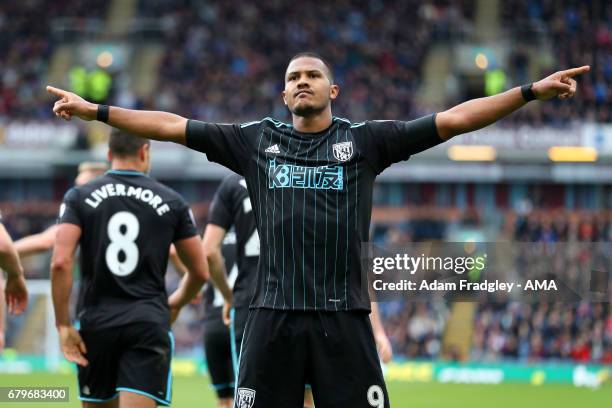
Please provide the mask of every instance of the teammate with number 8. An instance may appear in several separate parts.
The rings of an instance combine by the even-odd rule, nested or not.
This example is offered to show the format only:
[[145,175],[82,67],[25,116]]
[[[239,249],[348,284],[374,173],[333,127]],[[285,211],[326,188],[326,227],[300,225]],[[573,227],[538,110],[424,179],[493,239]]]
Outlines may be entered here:
[[[150,145],[148,141],[118,131],[110,136],[109,157],[112,167],[105,175],[67,192],[61,207],[51,269],[52,292],[57,326],[63,353],[68,360],[78,364],[79,395],[84,406],[144,408],[171,404],[171,378],[170,365],[174,346],[170,325],[182,306],[188,303],[198,292],[208,276],[208,269],[202,253],[193,215],[184,200],[175,192],[147,176],[150,162]],[[170,246],[172,242],[188,271],[177,290],[168,299],[164,279]],[[79,244],[81,248],[81,279],[75,328],[70,322],[68,306],[72,282],[72,268],[75,250]]]

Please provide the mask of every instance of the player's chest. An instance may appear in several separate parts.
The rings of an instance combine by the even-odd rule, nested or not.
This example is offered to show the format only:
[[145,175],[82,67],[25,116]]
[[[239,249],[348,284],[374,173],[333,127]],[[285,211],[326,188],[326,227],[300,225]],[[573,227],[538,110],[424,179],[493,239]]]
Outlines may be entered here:
[[338,192],[346,191],[349,186],[359,184],[369,170],[364,158],[357,146],[350,131],[336,128],[332,128],[328,133],[314,137],[303,137],[286,132],[272,131],[265,131],[260,135],[252,162],[252,173],[245,175],[259,188],[265,187],[268,191],[284,189],[334,190]]

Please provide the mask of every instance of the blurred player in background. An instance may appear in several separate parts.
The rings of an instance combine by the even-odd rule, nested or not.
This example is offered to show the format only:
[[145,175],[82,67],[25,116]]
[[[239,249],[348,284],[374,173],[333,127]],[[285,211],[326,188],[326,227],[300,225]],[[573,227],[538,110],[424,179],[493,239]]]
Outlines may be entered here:
[[[224,243],[228,239],[234,236],[235,246],[235,261],[237,276],[229,272],[229,281],[233,283],[233,292],[230,296],[231,302],[226,301],[223,307],[223,320],[225,324],[229,324],[231,337],[227,344],[231,349],[232,372],[236,372],[238,357],[249,306],[252,296],[260,250],[260,245],[250,200],[244,179],[237,175],[229,175],[222,181],[213,198],[203,239],[203,250],[209,265],[211,275],[226,276],[226,268],[232,265],[225,256]],[[222,293],[229,288],[230,284],[222,283],[218,290]],[[234,389],[233,387],[229,398],[233,397]],[[229,400],[229,407],[233,405],[233,400]],[[228,233],[233,226],[234,232]]]
[[[27,308],[28,296],[23,268],[18,254],[14,247],[12,240],[2,223],[2,215],[0,211],[0,353],[4,349],[5,341],[5,318],[4,303],[6,302],[9,313],[16,314],[20,314]],[[7,275],[6,282],[4,282],[3,270]]]
[[[54,224],[42,232],[25,237],[15,241],[15,248],[21,257],[25,257],[47,251],[52,249],[55,241],[58,225]],[[104,172],[108,170],[108,165],[103,162],[83,162],[78,167],[78,174],[75,180],[75,186],[80,186],[89,182],[97,177],[101,176]]]
[[[234,382],[234,372],[230,331],[224,321],[223,316],[223,310],[224,304],[231,304],[232,300],[231,286],[234,282],[238,273],[236,261],[236,235],[232,230],[223,240],[220,258],[224,265],[220,268],[210,269],[210,281],[204,286],[203,295],[198,294],[192,303],[198,303],[202,301],[204,305],[203,328],[203,344],[207,367],[210,377],[211,386],[214,390],[216,395],[218,408],[231,408],[233,404]],[[179,259],[172,261],[179,275],[184,275],[188,270]],[[171,251],[171,257],[175,251]],[[223,288],[222,292],[217,288]],[[224,275],[229,272],[229,276]]]
[[[147,176],[150,164],[150,144],[142,138],[118,132],[111,135],[109,143],[109,157],[112,169],[103,176],[67,192],[61,207],[51,269],[52,294],[61,347],[66,359],[78,364],[79,393],[84,406],[125,407],[143,408],[171,404],[171,362],[173,350],[173,340],[169,325],[181,308],[198,293],[208,274],[192,214],[188,206],[177,193]],[[177,290],[168,299],[164,279],[170,246],[172,242],[188,271]],[[68,310],[74,254],[78,244],[81,248],[81,281],[77,311],[78,328],[72,326]]]
[[56,115],[68,120],[74,116],[87,120],[97,120],[144,137],[179,143],[206,154],[208,159],[219,163],[244,176],[251,196],[262,247],[254,296],[246,326],[239,364],[235,405],[239,407],[300,407],[305,382],[312,384],[315,403],[320,407],[389,407],[389,400],[368,315],[370,307],[367,285],[360,263],[360,244],[368,240],[374,179],[386,168],[443,142],[456,135],[473,131],[494,123],[535,99],[571,98],[576,90],[575,76],[588,72],[588,66],[557,72],[537,82],[514,88],[496,95],[467,101],[450,109],[408,122],[391,120],[356,123],[332,116],[331,103],[340,95],[330,64],[315,53],[301,53],[291,59],[286,70],[282,98],[292,115],[292,125],[269,118],[242,124],[218,124],[189,120],[171,113],[132,110],[93,104],[72,93],[51,87],[46,88],[58,98],[53,109]]

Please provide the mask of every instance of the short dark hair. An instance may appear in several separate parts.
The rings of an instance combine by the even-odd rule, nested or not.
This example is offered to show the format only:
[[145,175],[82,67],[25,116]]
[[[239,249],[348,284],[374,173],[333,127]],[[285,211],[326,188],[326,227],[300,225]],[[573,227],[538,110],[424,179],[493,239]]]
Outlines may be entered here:
[[314,52],[309,51],[305,51],[294,55],[289,61],[288,65],[289,64],[294,60],[298,59],[299,58],[306,57],[318,59],[324,64],[328,72],[329,73],[327,73],[331,83],[333,83],[334,74],[333,73],[333,69],[330,63],[320,55]]
[[114,156],[121,157],[129,157],[137,155],[140,148],[145,145],[150,145],[150,140],[136,136],[116,129],[114,129],[109,138],[109,149]]

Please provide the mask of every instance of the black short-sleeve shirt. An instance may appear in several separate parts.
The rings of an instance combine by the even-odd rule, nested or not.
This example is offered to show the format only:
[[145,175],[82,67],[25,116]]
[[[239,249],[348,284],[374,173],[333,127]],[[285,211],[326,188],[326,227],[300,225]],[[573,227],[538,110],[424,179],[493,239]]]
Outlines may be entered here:
[[164,279],[171,243],[197,235],[195,222],[188,206],[179,194],[142,173],[130,171],[117,171],[113,170],[87,184],[69,190],[65,195],[60,211],[58,223],[69,223],[81,227],[80,249],[81,280],[77,310],[77,316],[82,328],[102,328],[115,327],[134,322],[153,322],[169,326],[169,313]]
[[261,252],[252,307],[292,310],[370,310],[366,279],[361,272],[360,245],[367,240],[372,206],[373,181],[385,168],[442,142],[437,133],[434,114],[412,121],[369,121],[355,124],[335,116],[329,128],[317,133],[300,133],[292,126],[269,118],[240,125],[215,125],[193,120],[188,121],[186,132],[187,146],[206,154],[209,159],[226,166],[244,177],[250,196],[261,244]]

